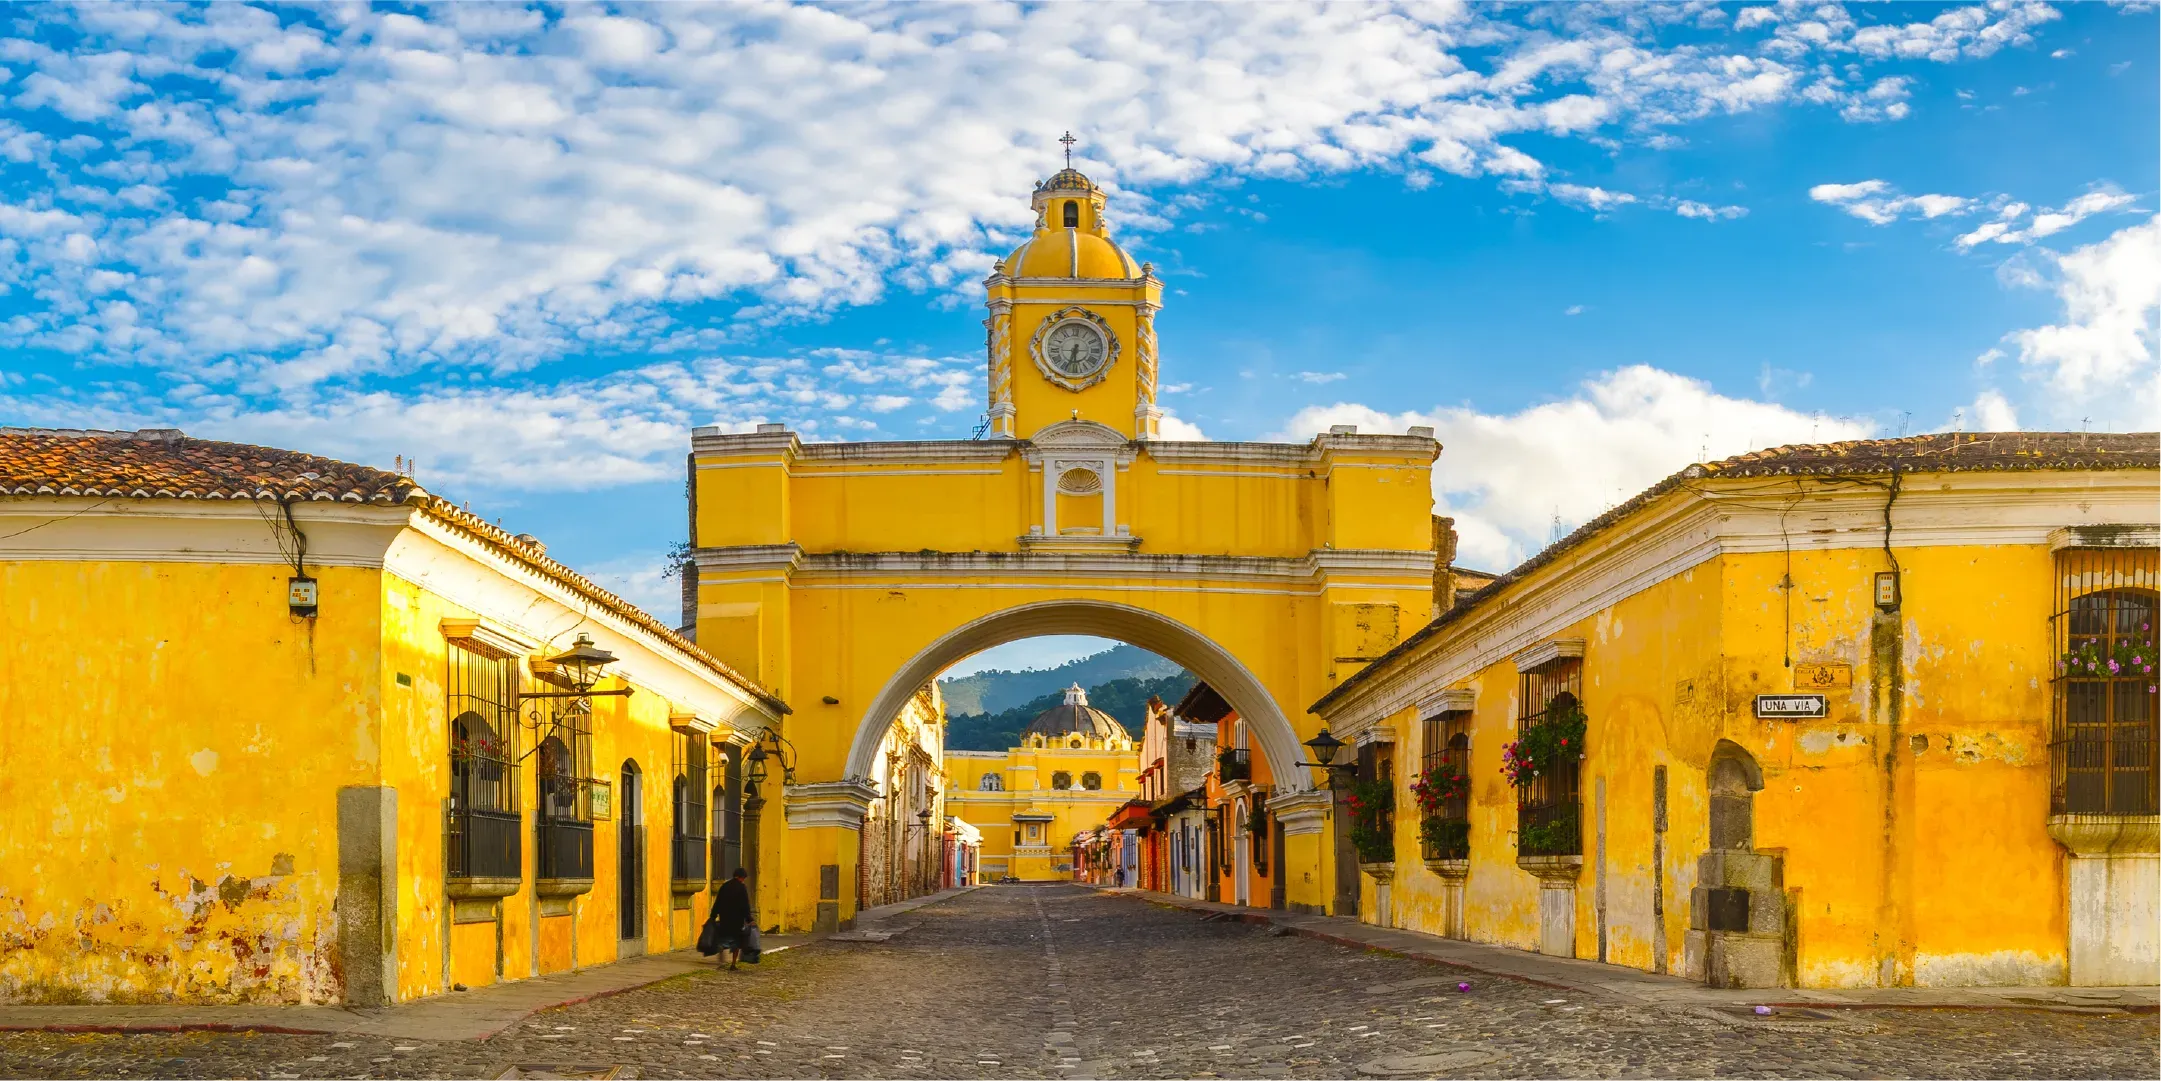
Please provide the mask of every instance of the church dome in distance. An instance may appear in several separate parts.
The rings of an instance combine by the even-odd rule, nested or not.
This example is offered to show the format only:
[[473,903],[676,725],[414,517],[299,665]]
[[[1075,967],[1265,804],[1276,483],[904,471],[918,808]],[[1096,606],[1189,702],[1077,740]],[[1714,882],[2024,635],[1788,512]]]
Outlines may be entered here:
[[1023,736],[1043,736],[1051,740],[1060,740],[1077,735],[1087,739],[1128,740],[1129,734],[1116,719],[1107,713],[1088,705],[1085,691],[1076,684],[1066,689],[1062,703],[1038,714],[1025,729]]
[[1085,175],[1067,166],[1038,185],[1037,191],[1069,191],[1092,192],[1099,190]]

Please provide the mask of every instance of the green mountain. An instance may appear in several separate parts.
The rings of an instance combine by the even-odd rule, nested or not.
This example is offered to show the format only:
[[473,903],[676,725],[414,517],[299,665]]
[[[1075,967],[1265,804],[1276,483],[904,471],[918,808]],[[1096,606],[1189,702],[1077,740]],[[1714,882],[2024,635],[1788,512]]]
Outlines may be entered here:
[[[1021,732],[1039,713],[1063,702],[1063,688],[1074,681],[1066,680],[1055,689],[1013,707],[993,713],[958,713],[948,709],[947,748],[953,750],[1004,751],[1018,744]],[[1146,716],[1146,703],[1152,695],[1174,704],[1196,683],[1196,677],[1173,664],[1174,674],[1149,678],[1120,678],[1086,687],[1090,705],[1114,716],[1136,740],[1140,738]]]
[[1001,712],[1057,692],[1074,683],[1086,688],[1120,679],[1152,679],[1176,675],[1184,671],[1178,664],[1135,646],[1121,644],[1110,649],[1051,668],[1019,671],[987,670],[963,677],[938,681],[950,715]]

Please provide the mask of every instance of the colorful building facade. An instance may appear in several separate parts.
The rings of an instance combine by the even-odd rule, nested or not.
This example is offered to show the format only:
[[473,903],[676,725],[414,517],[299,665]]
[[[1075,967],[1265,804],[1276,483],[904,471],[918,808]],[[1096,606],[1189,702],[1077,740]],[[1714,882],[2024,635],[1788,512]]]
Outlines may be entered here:
[[1072,843],[1077,836],[1102,826],[1121,804],[1134,797],[1138,788],[1138,748],[1121,724],[1108,714],[1088,705],[1085,692],[1076,685],[1067,689],[1062,703],[1036,716],[1021,735],[1021,745],[1004,752],[947,752],[952,782],[946,797],[950,813],[981,831],[981,873],[991,882],[1008,876],[1024,881],[1069,880],[1074,870]]
[[424,490],[407,476],[291,452],[187,438],[178,431],[95,432],[0,430],[0,601],[23,632],[0,642],[1,779],[0,1001],[388,1004],[690,944],[721,852],[740,852],[741,757],[786,714],[784,703],[649,616],[548,557],[538,539],[510,534]]
[[1368,860],[1359,911],[1369,921],[1740,986],[1839,987],[2157,983],[2161,854],[2156,850],[2155,674],[2157,436],[2148,434],[1996,433],[1783,448],[1691,468],[1613,510],[1473,595],[1313,706],[1335,733],[1393,766],[1393,860]]

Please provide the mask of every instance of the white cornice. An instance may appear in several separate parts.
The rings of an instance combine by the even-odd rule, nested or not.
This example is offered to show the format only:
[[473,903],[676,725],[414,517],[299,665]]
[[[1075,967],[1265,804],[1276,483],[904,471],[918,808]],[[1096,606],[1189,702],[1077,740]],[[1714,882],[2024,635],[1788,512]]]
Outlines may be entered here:
[[777,545],[753,545],[695,549],[691,555],[701,573],[708,571],[719,573],[750,571],[777,571],[784,574],[794,572],[806,558],[800,546],[791,542]]
[[2048,539],[2051,552],[2070,548],[2161,548],[2161,526],[2149,525],[2065,527],[2052,531]]
[[462,643],[485,653],[502,658],[535,656],[539,653],[542,643],[536,638],[518,632],[485,617],[443,618],[439,623],[439,628],[446,640]]
[[[1433,554],[1418,550],[1320,549],[1301,557],[1271,557],[1070,551],[807,553],[792,544],[699,549],[692,554],[702,572],[768,571],[785,574],[798,583],[873,579],[883,583],[896,579],[1020,579],[1024,578],[1190,580],[1310,587],[1324,586],[1339,577],[1403,579],[1401,585],[1414,586],[1430,581]],[[1129,538],[1119,537],[1028,538],[1038,544],[1093,542],[1116,548]]]
[[[1420,644],[1331,703],[1324,716],[1336,724],[1354,717],[1384,717],[1411,706],[1627,598],[1722,554],[1881,548],[1886,493],[1883,488],[1799,476],[1785,485],[1766,478],[1744,478],[1673,490],[1612,526],[1600,537],[1554,559]],[[1893,511],[1892,547],[2046,545],[2055,532],[2066,527],[2149,522],[2161,493],[2161,475],[2149,470],[2091,471],[2037,471],[1908,475]]]
[[[248,501],[38,496],[0,498],[0,561],[89,561],[290,566],[265,515],[276,513],[273,504]],[[293,503],[293,513],[309,539],[307,566],[380,569],[396,536],[419,516],[412,508],[318,501]]]
[[788,829],[833,827],[858,830],[872,803],[879,798],[877,789],[864,780],[847,780],[789,785],[784,788],[784,810]]
[[1538,643],[1516,653],[1511,659],[1518,672],[1527,671],[1561,658],[1579,658],[1584,656],[1585,642],[1583,638],[1560,638]]
[[1475,709],[1476,690],[1472,688],[1454,688],[1441,691],[1419,702],[1417,708],[1421,719],[1449,712],[1469,711]]

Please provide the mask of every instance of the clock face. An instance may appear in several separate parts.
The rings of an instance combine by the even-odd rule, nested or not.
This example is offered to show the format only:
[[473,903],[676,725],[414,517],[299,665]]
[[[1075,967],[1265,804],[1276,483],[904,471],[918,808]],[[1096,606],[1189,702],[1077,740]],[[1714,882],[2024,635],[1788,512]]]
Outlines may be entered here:
[[1084,379],[1095,374],[1105,364],[1108,350],[1102,332],[1086,322],[1073,321],[1054,327],[1044,339],[1042,349],[1045,361],[1061,375],[1074,379]]

